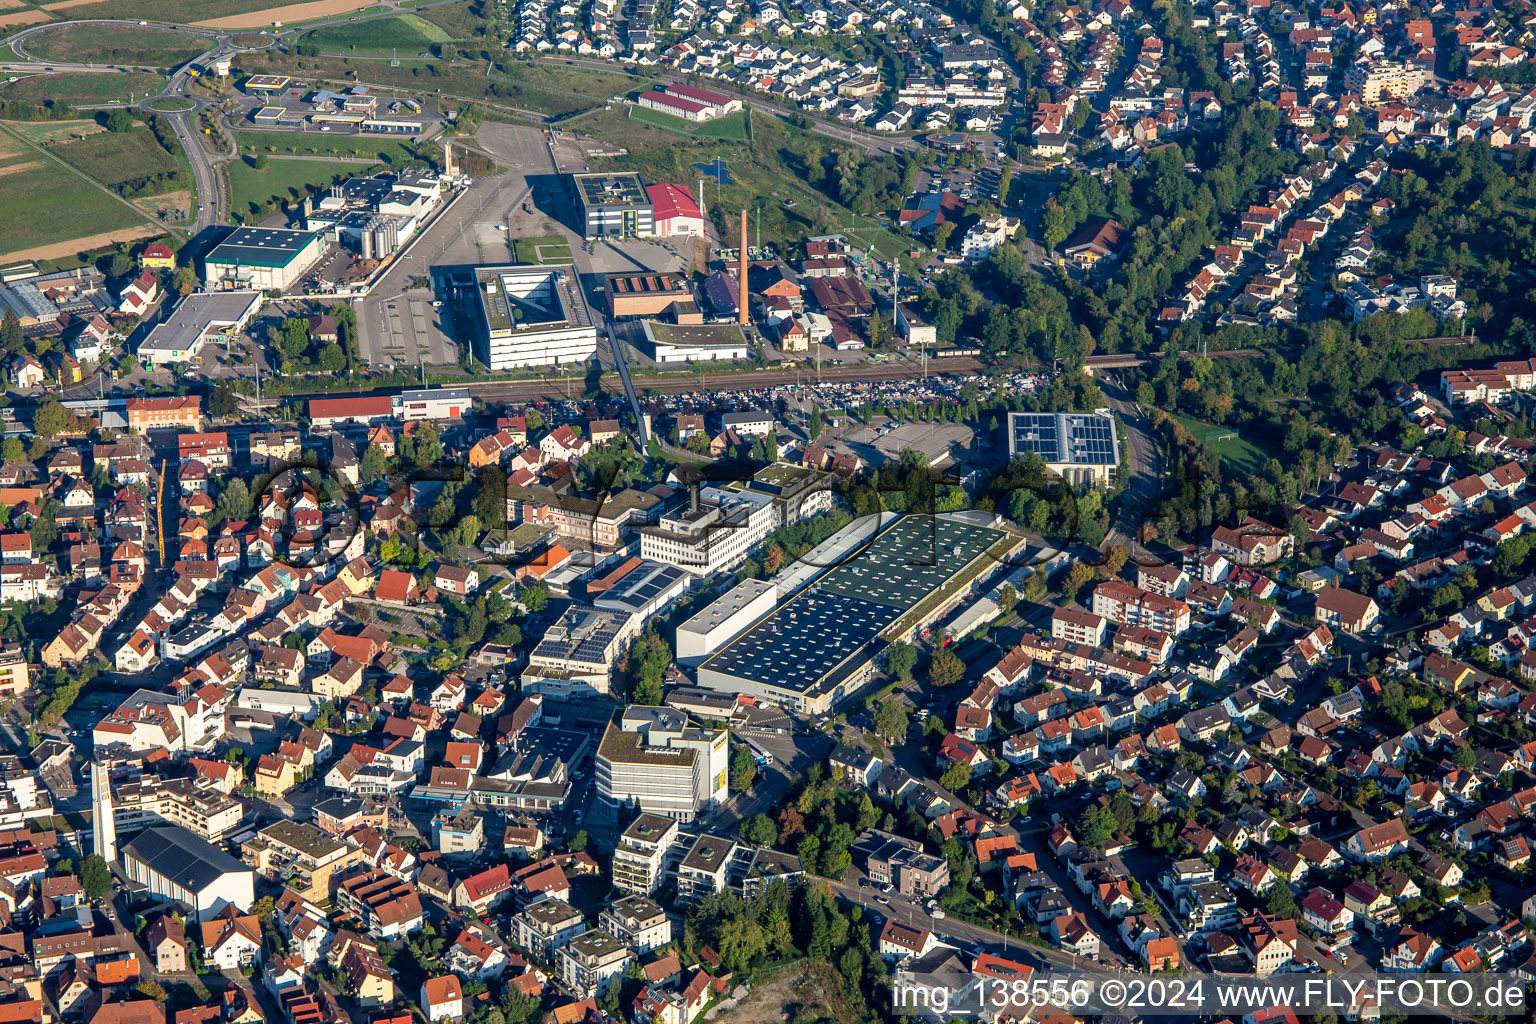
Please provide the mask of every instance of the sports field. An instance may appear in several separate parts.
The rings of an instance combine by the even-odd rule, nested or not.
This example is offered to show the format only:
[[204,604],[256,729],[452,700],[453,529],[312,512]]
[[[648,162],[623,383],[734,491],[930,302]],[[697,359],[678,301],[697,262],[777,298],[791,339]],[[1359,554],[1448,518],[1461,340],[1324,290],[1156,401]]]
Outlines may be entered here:
[[1259,472],[1271,457],[1270,451],[1243,438],[1239,432],[1232,428],[1207,424],[1188,416],[1175,414],[1172,418],[1192,434],[1197,442],[1215,449],[1222,461],[1233,468],[1250,473]]
[[[41,60],[83,63],[149,65],[163,67],[173,67],[192,59],[214,47],[215,41],[207,36],[157,27],[91,24],[67,24],[30,36],[23,45],[28,53]],[[72,17],[99,17],[98,12],[70,9]]]

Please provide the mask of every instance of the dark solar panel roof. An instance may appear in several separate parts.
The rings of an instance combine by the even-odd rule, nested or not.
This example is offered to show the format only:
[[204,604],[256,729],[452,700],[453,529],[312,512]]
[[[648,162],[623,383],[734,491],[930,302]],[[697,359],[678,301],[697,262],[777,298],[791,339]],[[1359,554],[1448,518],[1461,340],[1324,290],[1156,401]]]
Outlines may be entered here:
[[806,693],[877,637],[881,632],[987,550],[1003,534],[992,528],[928,516],[906,515],[872,538],[864,549],[822,576],[805,591],[784,604],[706,662],[710,670]]
[[1077,465],[1117,465],[1120,460],[1113,417],[1092,414],[1013,412],[1009,414],[1009,437],[1011,454],[1016,455],[1032,452],[1040,456],[1045,463]]
[[650,204],[642,177],[635,172],[610,172],[604,173],[576,174],[574,180],[583,203],[586,207],[615,206],[641,206]]

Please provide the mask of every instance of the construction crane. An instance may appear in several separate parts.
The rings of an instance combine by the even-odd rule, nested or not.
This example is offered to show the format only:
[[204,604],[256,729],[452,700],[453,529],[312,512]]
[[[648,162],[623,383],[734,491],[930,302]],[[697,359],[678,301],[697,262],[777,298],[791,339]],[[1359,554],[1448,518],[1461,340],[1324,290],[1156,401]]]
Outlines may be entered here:
[[167,460],[163,458],[158,477],[156,495],[156,527],[161,567],[165,568],[166,549],[165,534],[163,526],[163,494]]

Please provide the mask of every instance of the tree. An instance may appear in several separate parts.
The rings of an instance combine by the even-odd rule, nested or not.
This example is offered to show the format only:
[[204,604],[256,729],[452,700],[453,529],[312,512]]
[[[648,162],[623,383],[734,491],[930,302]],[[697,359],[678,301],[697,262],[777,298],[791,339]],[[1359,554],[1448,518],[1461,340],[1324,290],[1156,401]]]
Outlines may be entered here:
[[547,585],[541,582],[530,585],[523,590],[520,596],[520,600],[530,613],[536,614],[540,612],[547,606],[549,599],[549,591]]
[[1006,615],[1015,611],[1018,599],[1017,593],[1012,583],[1005,583],[999,591],[998,605],[1000,610]]
[[224,419],[236,415],[239,409],[237,398],[231,388],[222,383],[215,386],[210,395],[209,408],[210,414],[216,418]]
[[220,520],[242,520],[250,513],[253,504],[247,485],[238,477],[232,477],[221,494],[216,505],[215,514]]
[[1471,746],[1461,746],[1456,750],[1452,756],[1453,763],[1459,768],[1466,770],[1472,769],[1476,763],[1476,756]]
[[112,891],[112,878],[110,869],[103,857],[97,854],[91,854],[85,858],[82,869],[81,882],[86,897],[93,902],[98,902],[109,897]]
[[185,297],[195,291],[198,285],[198,279],[195,270],[190,266],[183,266],[176,269],[172,278],[172,287],[180,296]]
[[[813,406],[808,421],[808,434],[810,441],[815,442],[821,434],[823,427],[823,420],[821,411],[819,406]],[[8,316],[15,315],[8,311]]]
[[370,484],[382,479],[387,475],[389,468],[389,461],[382,448],[378,445],[370,444],[365,451],[359,467],[359,478],[361,483],[365,485]]
[[310,344],[308,321],[299,317],[288,317],[283,320],[277,330],[276,346],[290,359],[297,359],[307,351]]
[[25,454],[25,448],[19,438],[7,437],[0,444],[0,455],[5,461],[10,462],[21,460]]
[[964,675],[965,665],[957,655],[947,646],[936,651],[930,660],[929,675],[931,683],[937,687],[948,687],[957,684]]
[[1085,563],[1076,562],[1068,569],[1063,586],[1063,594],[1070,598],[1076,598],[1084,586],[1092,580],[1094,575],[1092,568]]
[[729,770],[729,783],[731,791],[744,792],[750,788],[756,776],[756,765],[752,753],[745,746],[738,746],[732,753]]
[[14,355],[20,353],[24,348],[25,340],[22,326],[17,315],[13,309],[7,308],[4,318],[0,322],[0,346],[7,352]]
[[956,762],[948,767],[941,776],[939,782],[944,788],[952,793],[957,793],[968,785],[971,779],[971,766],[962,762]]
[[893,678],[901,682],[911,679],[917,660],[917,651],[911,644],[899,641],[889,645],[884,652],[884,666],[887,673]]
[[121,109],[114,109],[105,116],[104,125],[109,132],[118,133],[129,131],[135,127],[135,119],[128,111]]
[[936,226],[934,230],[934,250],[942,251],[947,248],[948,242],[955,229],[955,223],[951,221],[944,221]]
[[69,422],[70,414],[57,400],[49,398],[34,414],[33,425],[34,433],[43,438],[53,438],[64,432]]
[[766,814],[760,813],[741,824],[740,835],[743,841],[755,846],[770,846],[776,843],[778,839],[778,831],[772,820]]
[[579,853],[584,851],[588,848],[590,841],[590,837],[586,830],[582,829],[577,831],[572,837],[568,845],[569,851]]
[[443,455],[440,431],[433,425],[427,424],[415,433],[413,460],[418,467],[429,467],[441,462]]
[[883,699],[876,709],[873,718],[874,732],[889,741],[905,735],[909,726],[909,716],[904,702],[890,698]]
[[319,361],[321,369],[330,373],[338,373],[346,368],[346,356],[339,344],[329,343],[321,350]]

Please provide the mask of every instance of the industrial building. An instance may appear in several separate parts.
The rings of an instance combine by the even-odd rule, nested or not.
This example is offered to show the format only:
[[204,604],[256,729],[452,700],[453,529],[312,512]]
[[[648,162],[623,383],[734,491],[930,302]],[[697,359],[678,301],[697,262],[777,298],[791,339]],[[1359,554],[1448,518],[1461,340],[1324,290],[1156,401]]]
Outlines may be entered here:
[[661,364],[746,360],[750,353],[748,342],[740,326],[734,323],[702,324],[697,325],[664,323],[648,320],[642,324],[645,342],[654,360]]
[[[887,643],[907,637],[926,620],[938,619],[1014,546],[994,518],[959,513],[940,516],[910,515],[891,518],[873,537],[869,534],[870,521],[856,521],[806,557],[805,567],[833,565],[728,642],[720,643],[727,625],[741,625],[749,616],[742,605],[756,609],[755,599],[734,599],[717,628],[707,631],[706,644],[715,649],[697,669],[698,686],[726,693],[747,694],[799,713],[826,714],[871,678],[875,661]],[[941,592],[946,596],[917,617],[909,613]],[[695,639],[689,639],[689,652],[696,652]]]
[[197,922],[206,922],[226,906],[232,904],[242,911],[249,911],[254,903],[254,872],[227,853],[180,826],[146,829],[124,845],[121,854],[124,871],[131,881],[144,885],[153,898],[177,901],[187,906]]
[[666,183],[647,186],[647,193],[652,204],[655,235],[664,237],[677,235],[700,236],[705,234],[704,218],[699,205],[687,190],[677,185]]
[[353,178],[335,185],[306,212],[305,225],[307,230],[321,232],[329,239],[366,259],[380,259],[392,253],[411,238],[441,200],[443,192],[441,179],[431,171],[408,169],[396,175]]
[[586,237],[647,238],[656,235],[654,209],[646,186],[640,175],[634,172],[607,172],[603,173],[580,173],[572,176],[576,198],[583,217],[583,232]]
[[257,74],[248,77],[244,84],[244,89],[247,93],[258,96],[266,97],[282,92],[287,89],[292,80],[289,76]]
[[492,371],[537,366],[556,366],[584,362],[597,357],[597,331],[573,270],[567,266],[508,266],[479,268],[474,275],[482,317],[482,329],[477,356]]
[[571,604],[555,623],[546,629],[528,657],[528,663],[519,681],[522,691],[565,697],[574,694],[582,696],[610,694],[616,664],[620,656],[640,630],[644,619],[626,610]]
[[228,292],[192,294],[182,299],[173,312],[150,331],[138,348],[138,355],[141,361],[153,366],[194,360],[210,340],[230,338],[240,334],[261,307],[263,294],[255,289]]
[[604,287],[611,317],[650,317],[667,313],[675,316],[674,310],[678,307],[686,307],[697,313],[693,295],[685,277],[680,274],[659,272],[642,274],[610,274],[605,279]]
[[683,713],[672,708],[633,706],[625,710],[618,725],[609,724],[596,753],[597,795],[614,806],[636,806],[644,812],[686,821],[723,803],[726,798],[729,756],[729,731],[691,726]]
[[774,584],[768,581],[748,578],[739,583],[705,608],[679,625],[676,630],[676,657],[679,664],[690,667],[697,665],[720,647],[742,633],[751,625],[771,612],[777,605],[779,594]]
[[1072,484],[1104,485],[1109,483],[1119,462],[1119,447],[1115,419],[1106,411],[1091,413],[1054,413],[1010,412],[1007,423],[1009,455],[1014,458],[1030,453],[1040,457],[1048,469]]
[[326,250],[326,240],[318,233],[275,228],[239,227],[204,256],[204,278],[210,287],[223,290],[250,289],[261,291],[287,291],[320,259]]

